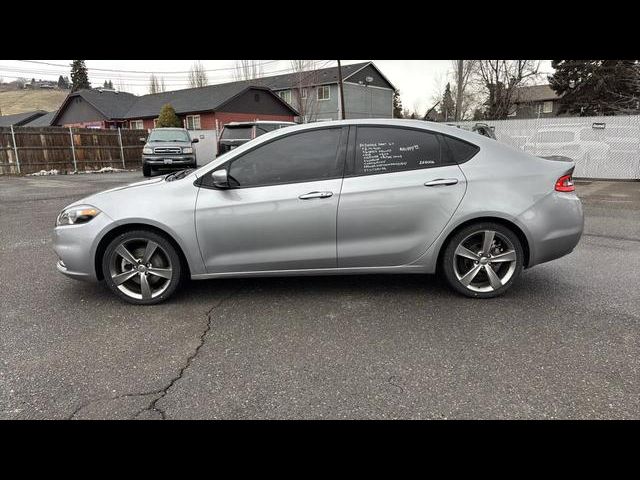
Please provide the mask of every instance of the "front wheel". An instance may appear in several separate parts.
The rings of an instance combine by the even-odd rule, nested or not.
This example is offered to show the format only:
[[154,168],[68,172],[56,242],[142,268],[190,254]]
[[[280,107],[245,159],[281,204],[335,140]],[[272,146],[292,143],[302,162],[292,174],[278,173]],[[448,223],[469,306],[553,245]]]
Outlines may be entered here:
[[148,177],[150,177],[152,173],[151,167],[149,165],[145,164],[143,164],[143,169],[142,167],[143,172],[143,176]]
[[110,242],[105,251],[102,261],[102,270],[105,281],[110,290],[122,299],[130,303],[147,305],[159,303],[170,297],[178,287],[182,276],[182,270],[180,258],[174,246],[164,237],[154,232],[143,230],[134,230],[119,235]]
[[477,298],[489,298],[499,296],[506,292],[521,273],[524,262],[524,252],[519,238],[512,230],[500,224],[491,222],[482,222],[464,228],[453,236],[447,244],[442,260],[442,270],[447,281],[452,288],[466,296]]

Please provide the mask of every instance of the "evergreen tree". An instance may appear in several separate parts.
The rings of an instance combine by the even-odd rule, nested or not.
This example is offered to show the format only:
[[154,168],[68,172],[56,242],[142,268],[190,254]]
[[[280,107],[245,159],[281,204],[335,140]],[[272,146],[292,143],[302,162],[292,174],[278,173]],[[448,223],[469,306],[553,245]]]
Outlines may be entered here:
[[440,106],[440,111],[442,119],[445,122],[453,120],[455,117],[455,101],[454,101],[450,86],[450,83],[447,83]]
[[103,88],[106,89],[113,89],[113,84],[111,80],[105,80],[103,84]]
[[555,70],[554,74],[548,77],[550,85],[557,94],[561,96],[559,113],[578,114],[582,116],[600,115],[630,114],[640,112],[640,65],[637,60],[552,60],[552,66]]
[[393,99],[393,118],[403,118],[402,108],[402,104],[400,96],[400,91],[395,89]]
[[74,92],[81,89],[90,89],[91,87],[88,77],[88,73],[86,65],[84,60],[74,60],[71,65],[71,91]]
[[64,89],[68,88],[68,85],[65,85],[65,80],[63,76],[61,75],[60,74],[57,84],[58,88],[63,89]]
[[162,108],[160,112],[156,126],[156,128],[171,127],[177,127],[179,128],[183,126],[181,121],[177,115],[173,107],[169,104],[165,104]]

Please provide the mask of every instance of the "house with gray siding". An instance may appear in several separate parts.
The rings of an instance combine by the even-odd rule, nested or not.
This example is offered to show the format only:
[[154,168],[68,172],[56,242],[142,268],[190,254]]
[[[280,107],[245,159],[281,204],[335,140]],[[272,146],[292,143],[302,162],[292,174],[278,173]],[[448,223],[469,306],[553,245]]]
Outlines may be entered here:
[[[322,69],[260,78],[253,81],[270,88],[300,113],[299,121],[303,123],[317,121],[336,120],[341,118],[341,107],[338,70],[337,66]],[[393,97],[395,88],[372,61],[342,66],[342,71],[345,111],[345,118],[391,118],[393,114]]]

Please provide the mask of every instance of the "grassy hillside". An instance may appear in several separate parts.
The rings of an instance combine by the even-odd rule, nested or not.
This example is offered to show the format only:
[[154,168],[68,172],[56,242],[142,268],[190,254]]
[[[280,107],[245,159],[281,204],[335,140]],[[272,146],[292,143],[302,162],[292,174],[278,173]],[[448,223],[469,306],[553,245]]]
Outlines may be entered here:
[[57,110],[67,96],[68,92],[64,90],[26,89],[18,90],[0,91],[0,110],[3,115],[7,115],[39,110],[52,111]]

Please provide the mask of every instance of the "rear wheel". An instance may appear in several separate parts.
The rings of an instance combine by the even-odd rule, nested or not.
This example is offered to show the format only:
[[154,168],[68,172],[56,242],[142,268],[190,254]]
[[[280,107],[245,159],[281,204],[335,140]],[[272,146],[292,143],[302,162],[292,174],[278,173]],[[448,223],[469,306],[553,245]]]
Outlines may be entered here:
[[506,292],[521,273],[524,261],[524,254],[522,246],[516,234],[508,228],[500,224],[491,222],[482,222],[464,228],[452,237],[446,247],[442,260],[442,270],[447,281],[452,288],[469,297],[482,298],[489,298],[501,295]]
[[118,235],[106,248],[102,261],[103,276],[108,287],[120,298],[130,303],[147,305],[159,303],[170,297],[178,287],[182,276],[182,271],[180,258],[175,248],[166,238],[154,232],[143,230],[135,230]]

